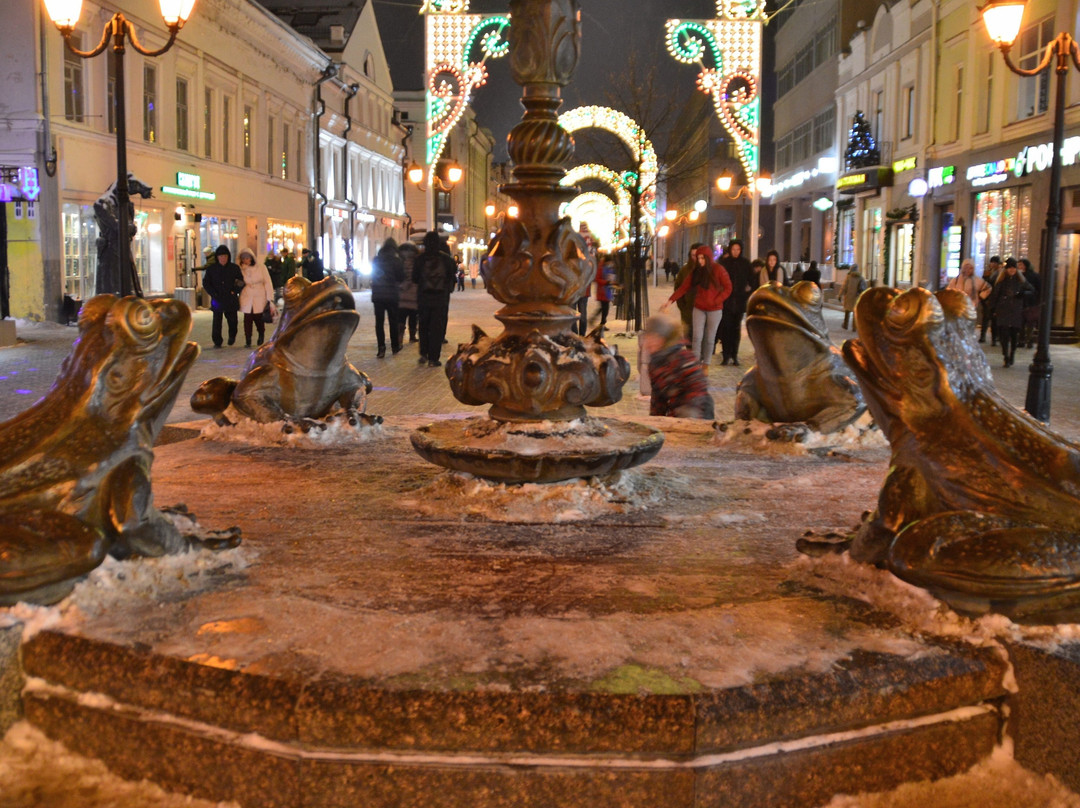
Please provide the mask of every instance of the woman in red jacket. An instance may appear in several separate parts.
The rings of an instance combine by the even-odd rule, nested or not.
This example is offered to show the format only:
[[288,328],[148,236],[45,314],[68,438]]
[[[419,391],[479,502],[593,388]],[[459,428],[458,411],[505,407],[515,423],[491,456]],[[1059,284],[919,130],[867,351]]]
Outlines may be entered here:
[[694,251],[695,268],[660,309],[664,312],[673,302],[679,299],[692,288],[694,292],[694,309],[692,314],[693,338],[691,349],[700,359],[701,364],[707,368],[710,361],[723,311],[723,303],[732,293],[732,285],[728,274],[724,268],[713,260],[712,249],[705,244]]

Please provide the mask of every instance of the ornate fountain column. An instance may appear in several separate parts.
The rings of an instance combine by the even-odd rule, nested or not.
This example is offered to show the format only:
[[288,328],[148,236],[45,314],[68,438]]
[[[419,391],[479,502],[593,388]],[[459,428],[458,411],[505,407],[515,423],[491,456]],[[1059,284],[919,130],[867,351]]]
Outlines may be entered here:
[[569,330],[577,315],[574,305],[595,278],[595,262],[567,217],[559,218],[559,206],[579,192],[559,185],[574,154],[574,139],[557,123],[562,89],[571,79],[580,51],[580,17],[577,0],[511,0],[510,63],[515,81],[523,87],[524,118],[510,133],[508,146],[516,181],[502,189],[518,203],[519,218],[506,220],[489,247],[490,270],[485,276],[486,289],[504,306],[495,314],[505,330],[494,340],[474,325],[472,341],[461,346],[445,368],[456,399],[470,405],[490,404],[488,417],[434,424],[417,431],[411,440],[418,453],[433,463],[503,481],[551,481],[603,473],[643,463],[656,454],[663,442],[662,433],[639,425],[589,417],[585,406],[607,406],[618,401],[629,374],[628,362],[594,334],[582,338]]

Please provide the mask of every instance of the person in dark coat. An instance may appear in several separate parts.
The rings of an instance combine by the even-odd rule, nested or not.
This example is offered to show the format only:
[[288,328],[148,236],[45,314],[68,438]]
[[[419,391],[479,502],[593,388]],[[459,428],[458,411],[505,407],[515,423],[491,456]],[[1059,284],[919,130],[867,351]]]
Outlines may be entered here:
[[738,351],[740,347],[742,324],[750,291],[752,271],[750,261],[742,255],[743,246],[741,240],[733,239],[729,244],[727,254],[719,261],[727,272],[732,284],[732,294],[724,301],[723,312],[718,334],[722,355],[722,365],[732,364],[738,366]]
[[820,288],[821,273],[815,260],[811,260],[808,269],[803,273],[802,280],[812,282]]
[[1024,324],[1022,332],[1022,341],[1026,348],[1032,348],[1034,336],[1037,333],[1041,311],[1041,275],[1033,268],[1029,259],[1019,258],[1018,263],[1019,271],[1033,288],[1033,292],[1027,296],[1024,309]]
[[212,338],[215,348],[221,348],[223,343],[222,330],[222,318],[228,323],[228,345],[233,346],[236,340],[238,328],[238,313],[240,306],[239,294],[244,285],[243,276],[239,266],[231,261],[231,252],[227,246],[221,244],[215,251],[215,263],[208,265],[204,273],[203,287],[211,298],[212,318]]
[[384,322],[388,320],[392,353],[396,354],[402,349],[398,325],[399,284],[404,280],[404,268],[399,253],[396,241],[392,238],[387,238],[372,262],[371,291],[371,298],[374,310],[377,345],[377,358],[384,358],[386,350],[386,342]]
[[302,252],[301,265],[303,277],[312,282],[323,280],[326,274],[324,265],[318,253],[304,248]]
[[409,342],[414,343],[418,341],[417,332],[417,323],[418,291],[417,286],[412,279],[412,274],[419,252],[418,248],[410,241],[406,241],[399,246],[398,250],[403,266],[404,278],[399,286],[399,300],[398,305],[399,319],[397,325],[400,343],[404,344],[404,336],[407,329],[409,336]]
[[[684,336],[688,341],[692,339],[693,331],[692,321],[694,306],[694,290],[692,289],[678,299],[678,306],[684,329]],[[674,284],[675,288],[679,288],[693,271],[696,265],[694,254],[697,249],[703,245],[699,241],[691,245],[687,262],[676,272]]]
[[1023,311],[1026,297],[1033,292],[1033,287],[1018,270],[1017,262],[1011,258],[1006,261],[1005,269],[999,274],[988,300],[988,305],[996,325],[1004,356],[1004,368],[1013,365],[1015,352],[1023,324]]
[[423,253],[415,260],[412,277],[418,288],[418,303],[420,338],[420,363],[433,367],[441,366],[440,354],[447,327],[450,297],[456,282],[457,268],[448,251],[444,248],[437,232],[428,230],[423,239]]
[[[991,344],[996,346],[998,337],[997,329],[992,308],[989,303],[989,299],[991,292],[982,298],[983,312],[983,317],[980,328],[979,343],[985,342],[986,331],[989,326],[991,333]],[[983,280],[992,287],[996,282],[1001,272],[1001,260],[999,256],[995,255],[989,258],[988,264],[983,273]]]

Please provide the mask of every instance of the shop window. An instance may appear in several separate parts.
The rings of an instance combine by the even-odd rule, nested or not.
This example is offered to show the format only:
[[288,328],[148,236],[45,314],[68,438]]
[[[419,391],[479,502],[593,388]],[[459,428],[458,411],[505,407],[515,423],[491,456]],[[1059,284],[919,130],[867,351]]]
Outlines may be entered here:
[[891,233],[889,282],[896,285],[908,285],[912,284],[913,270],[912,254],[914,239],[914,225],[910,223],[896,224],[890,228]]
[[855,229],[856,219],[854,207],[848,207],[841,210],[838,217],[838,236],[839,240],[836,257],[838,265],[850,266],[855,260]]
[[[1045,113],[1048,108],[1049,84],[1052,71],[1044,71],[1037,76],[1028,78],[1019,78],[1017,82],[1017,96],[1016,119],[1020,120]],[[1016,49],[1020,55],[1018,62],[1020,69],[1032,69],[1037,67],[1046,47],[1054,38],[1053,17],[1047,17],[1022,31],[1017,41]]]
[[143,135],[144,141],[153,143],[158,139],[156,130],[157,120],[156,96],[157,90],[156,66],[145,62],[143,69]]
[[64,276],[64,293],[78,300],[85,300],[94,295],[96,279],[96,242],[98,231],[91,207],[70,203],[63,203],[62,209],[63,268]]
[[189,84],[187,79],[177,77],[176,82],[176,145],[178,150],[189,151],[189,103],[188,98]]
[[253,112],[251,106],[245,105],[244,109],[243,128],[243,164],[245,168],[252,168],[252,116]]
[[978,271],[984,271],[991,256],[997,255],[1004,259],[1008,257],[1024,257],[1028,256],[1030,221],[1031,193],[1029,187],[1016,189],[1010,188],[988,191],[977,194],[972,239],[972,255]]
[[[84,123],[86,110],[85,111],[84,64],[83,59],[70,52],[65,47],[64,54],[64,80],[65,114],[66,120],[79,123]],[[82,49],[82,34],[74,33],[71,38],[72,45],[77,48]]]

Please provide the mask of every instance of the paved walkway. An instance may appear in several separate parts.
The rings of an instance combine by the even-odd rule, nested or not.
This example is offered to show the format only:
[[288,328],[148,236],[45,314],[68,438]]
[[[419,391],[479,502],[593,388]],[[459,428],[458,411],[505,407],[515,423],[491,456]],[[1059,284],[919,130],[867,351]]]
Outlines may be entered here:
[[[362,320],[350,344],[349,359],[370,376],[375,386],[369,402],[369,411],[386,416],[483,412],[483,408],[464,406],[453,397],[443,369],[418,366],[416,345],[407,345],[400,354],[376,360],[376,343],[369,291],[355,295]],[[0,419],[8,419],[24,409],[49,389],[77,333],[76,328],[50,324],[32,324],[19,327],[20,344],[0,350]],[[192,337],[205,348],[190,373],[168,421],[175,423],[200,418],[187,406],[190,393],[205,379],[222,375],[239,376],[250,352],[242,347],[214,349],[210,338],[211,312],[202,309],[195,314]],[[1076,346],[1051,346],[1054,368],[1051,425],[1055,430],[1080,441],[1080,349]],[[480,288],[468,288],[452,296],[445,360],[456,345],[469,339],[474,322],[492,336],[502,329],[493,315],[500,305]],[[625,323],[616,321],[609,339],[632,364],[632,373],[621,402],[601,412],[611,415],[639,416],[648,414],[648,398],[639,395],[639,378],[636,365],[637,339],[618,333]],[[712,366],[709,379],[719,420],[731,418],[736,385],[753,358],[752,345],[744,336],[740,368]],[[1014,368],[1002,369],[1000,352],[985,345],[996,382],[1007,401],[1022,409],[1025,396],[1031,350],[1020,350]],[[836,345],[854,334],[842,330],[842,313],[827,309],[826,316]],[[649,289],[654,312],[672,290],[667,283]]]

